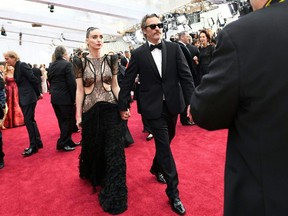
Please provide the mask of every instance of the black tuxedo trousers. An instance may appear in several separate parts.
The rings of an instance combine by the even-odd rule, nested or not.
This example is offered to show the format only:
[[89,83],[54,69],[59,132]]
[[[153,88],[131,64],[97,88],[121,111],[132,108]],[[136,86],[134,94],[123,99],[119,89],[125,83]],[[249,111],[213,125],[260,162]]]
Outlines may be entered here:
[[35,120],[35,115],[36,101],[35,103],[29,104],[25,106],[21,106],[21,109],[23,113],[25,125],[27,129],[29,135],[30,145],[31,148],[38,149],[38,146],[43,144],[42,143],[40,135],[37,124]]
[[163,100],[163,109],[162,113],[160,117],[156,119],[148,119],[148,124],[150,127],[155,140],[156,151],[151,169],[157,172],[161,172],[164,176],[167,184],[166,193],[169,198],[172,199],[178,198],[179,194],[178,187],[177,189],[178,183],[178,176],[173,156],[171,151],[170,144],[175,135],[175,131],[177,119],[178,114],[173,114],[169,113],[166,103]]

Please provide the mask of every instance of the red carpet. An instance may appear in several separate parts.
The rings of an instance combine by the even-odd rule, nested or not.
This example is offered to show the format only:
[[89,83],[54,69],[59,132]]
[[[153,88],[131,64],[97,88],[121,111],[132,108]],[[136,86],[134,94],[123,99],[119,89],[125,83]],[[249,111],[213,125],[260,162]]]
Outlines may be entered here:
[[[4,130],[3,135],[5,158],[5,166],[0,172],[0,216],[75,216],[110,215],[102,211],[98,201],[97,194],[92,194],[92,186],[78,177],[78,157],[81,146],[72,152],[56,152],[56,143],[59,133],[57,122],[50,101],[49,94],[45,94],[44,99],[38,102],[36,112],[36,118],[43,142],[44,148],[38,153],[27,158],[23,158],[21,154],[24,148],[28,146],[28,136],[25,126]],[[176,163],[180,180],[179,185],[180,197],[185,205],[188,216],[221,216],[223,212],[223,177],[227,130],[208,132],[196,126],[185,127],[178,123],[176,136],[172,143],[172,149]],[[154,141],[147,142],[145,139],[147,134],[142,133],[142,124],[139,116],[136,111],[136,103],[133,103],[132,116],[129,121],[129,127],[135,141],[133,145],[126,149],[128,197],[128,210],[122,216],[164,216],[175,215],[170,208],[165,192],[165,185],[159,184],[149,171],[154,153]],[[74,141],[80,141],[80,133],[73,134]]]

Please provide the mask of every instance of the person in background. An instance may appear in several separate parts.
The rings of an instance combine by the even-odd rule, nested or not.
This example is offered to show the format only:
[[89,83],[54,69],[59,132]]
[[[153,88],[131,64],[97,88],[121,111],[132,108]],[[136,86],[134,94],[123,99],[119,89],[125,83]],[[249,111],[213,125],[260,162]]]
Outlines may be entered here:
[[198,38],[194,38],[192,41],[192,45],[196,46],[198,49],[199,51],[200,46],[200,42]]
[[[5,65],[4,63],[0,63],[0,80],[2,77],[3,83],[3,87],[4,85],[3,93],[5,94],[1,94],[4,96],[5,102],[4,116],[3,117],[0,121],[0,129],[4,130],[5,129],[7,128],[4,125],[5,119],[8,112],[8,109],[6,99],[5,81]],[[2,99],[3,101],[3,96]]]
[[41,78],[42,74],[41,70],[39,69],[37,64],[33,64],[32,70],[35,76],[37,77],[38,81],[38,87],[40,92],[40,96],[42,99],[43,95],[42,92],[42,87],[41,82],[42,82]]
[[40,66],[41,74],[41,84],[42,94],[45,93],[49,92],[48,91],[47,80],[47,72],[45,64],[41,64]]
[[126,69],[130,60],[130,51],[126,51],[128,50],[124,51],[124,56],[122,57],[120,63],[121,61],[121,65],[125,67]]
[[73,124],[75,117],[75,108],[76,88],[76,84],[75,77],[71,62],[69,62],[69,56],[65,47],[61,46],[57,46],[54,51],[55,59],[56,59],[49,67],[48,78],[50,85],[51,103],[57,118],[60,131],[60,136],[57,142],[56,149],[59,150],[70,151],[75,150],[74,146],[75,147],[81,143],[74,143],[71,138],[72,134]]
[[288,167],[288,133],[287,129],[288,115],[288,87],[287,83],[288,77],[287,71],[288,67],[287,54],[288,46],[287,41],[288,29],[284,27],[288,25],[288,2],[281,0],[249,0],[254,11],[227,25],[218,33],[217,46],[207,75],[203,77],[201,84],[197,87],[192,97],[191,106],[191,111],[193,118],[197,125],[208,130],[228,129],[228,138],[226,155],[224,189],[224,216],[286,216],[288,211]]
[[39,82],[33,73],[32,69],[25,62],[21,62],[20,58],[16,52],[12,51],[6,51],[3,55],[8,66],[13,66],[15,69],[14,73],[14,77],[18,87],[19,99],[19,103],[23,113],[25,125],[28,131],[30,144],[29,147],[24,149],[23,156],[27,157],[38,152],[38,149],[43,148],[43,145],[35,118],[35,110],[37,102],[41,95],[39,88]]
[[16,127],[24,125],[24,117],[21,109],[19,103],[19,91],[16,83],[14,77],[14,67],[10,66],[6,66],[6,68],[4,71],[4,80],[6,84],[5,86],[6,96],[6,100],[7,106],[5,110],[6,111],[4,116],[3,121],[2,129]]
[[[187,46],[188,46],[190,40],[190,36],[188,32],[189,31],[182,31],[178,33],[178,42],[188,64],[190,70],[192,74],[192,78],[195,84],[195,82],[196,74],[193,67],[193,59],[192,55],[189,50]],[[183,126],[192,126],[196,124],[192,121],[191,122],[188,116],[187,118],[187,109],[190,104],[189,105],[185,107],[185,108],[180,114],[180,121]]]
[[82,58],[83,50],[82,48],[78,48],[75,50],[75,54],[73,55],[72,62],[77,61]]
[[127,197],[126,172],[126,167],[121,118],[118,109],[117,98],[118,100],[119,87],[117,79],[118,69],[118,55],[103,55],[102,50],[104,42],[102,31],[94,27],[89,27],[86,33],[86,42],[89,50],[89,54],[78,61],[78,65],[74,64],[74,69],[76,76],[77,87],[76,98],[76,124],[82,131],[82,146],[79,164],[80,177],[89,180],[94,188],[101,185],[98,197],[103,210],[111,214],[119,214],[127,210]]
[[200,45],[199,52],[199,57],[195,56],[194,55],[194,60],[198,66],[197,70],[198,74],[197,80],[197,84],[201,83],[202,77],[209,72],[208,67],[212,59],[213,53],[215,49],[215,47],[214,46],[210,44],[211,40],[210,34],[205,30],[201,30],[199,36]]
[[4,66],[2,65],[0,65],[0,169],[4,168],[4,157],[5,155],[3,151],[3,147],[2,130],[3,118],[4,116],[6,103],[5,92],[4,75]]
[[129,49],[130,55],[134,50],[135,48],[131,45],[130,44]]
[[163,183],[163,177],[167,184],[166,193],[173,211],[180,215],[184,215],[186,211],[182,202],[179,197],[178,184],[178,176],[175,163],[170,146],[170,144],[175,135],[177,117],[179,113],[183,111],[186,105],[189,105],[194,88],[192,75],[184,55],[178,44],[162,40],[164,26],[159,17],[155,14],[151,14],[143,17],[141,24],[141,28],[147,42],[133,51],[126,73],[125,79],[123,80],[119,95],[119,109],[122,119],[127,120],[130,116],[129,105],[130,93],[136,77],[138,73],[141,84],[139,86],[139,95],[137,99],[141,106],[141,113],[147,120],[155,140],[156,152],[150,172],[155,175],[157,180]]
[[194,80],[194,84],[196,88],[199,84],[199,80],[198,82],[197,77],[198,72],[197,69],[197,65],[195,61],[194,60],[195,55],[198,59],[199,55],[199,51],[198,47],[192,44],[192,40],[193,42],[191,35],[189,35],[189,42],[186,46],[188,50],[189,50],[193,60],[192,61],[192,67],[194,72],[193,76]]

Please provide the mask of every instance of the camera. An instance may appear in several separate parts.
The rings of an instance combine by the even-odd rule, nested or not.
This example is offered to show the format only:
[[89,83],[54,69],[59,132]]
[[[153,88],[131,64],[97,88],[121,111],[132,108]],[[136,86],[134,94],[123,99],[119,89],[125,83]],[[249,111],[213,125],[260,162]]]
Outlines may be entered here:
[[239,11],[240,17],[245,15],[253,11],[252,7],[249,0],[246,2],[241,3],[240,8],[239,6]]

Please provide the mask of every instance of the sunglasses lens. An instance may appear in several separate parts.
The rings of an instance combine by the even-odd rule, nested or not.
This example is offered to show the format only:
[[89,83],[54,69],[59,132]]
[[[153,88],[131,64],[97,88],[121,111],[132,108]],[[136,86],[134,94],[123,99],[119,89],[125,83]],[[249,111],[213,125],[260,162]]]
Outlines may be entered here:
[[153,24],[146,26],[149,27],[153,30],[156,29],[157,25],[159,27],[157,28],[161,28],[160,29],[164,27],[164,24],[163,23],[159,23],[157,24]]
[[163,26],[163,23],[159,23],[157,26],[160,28],[163,28],[164,24]]
[[156,24],[152,24],[149,26],[153,31],[156,27]]

